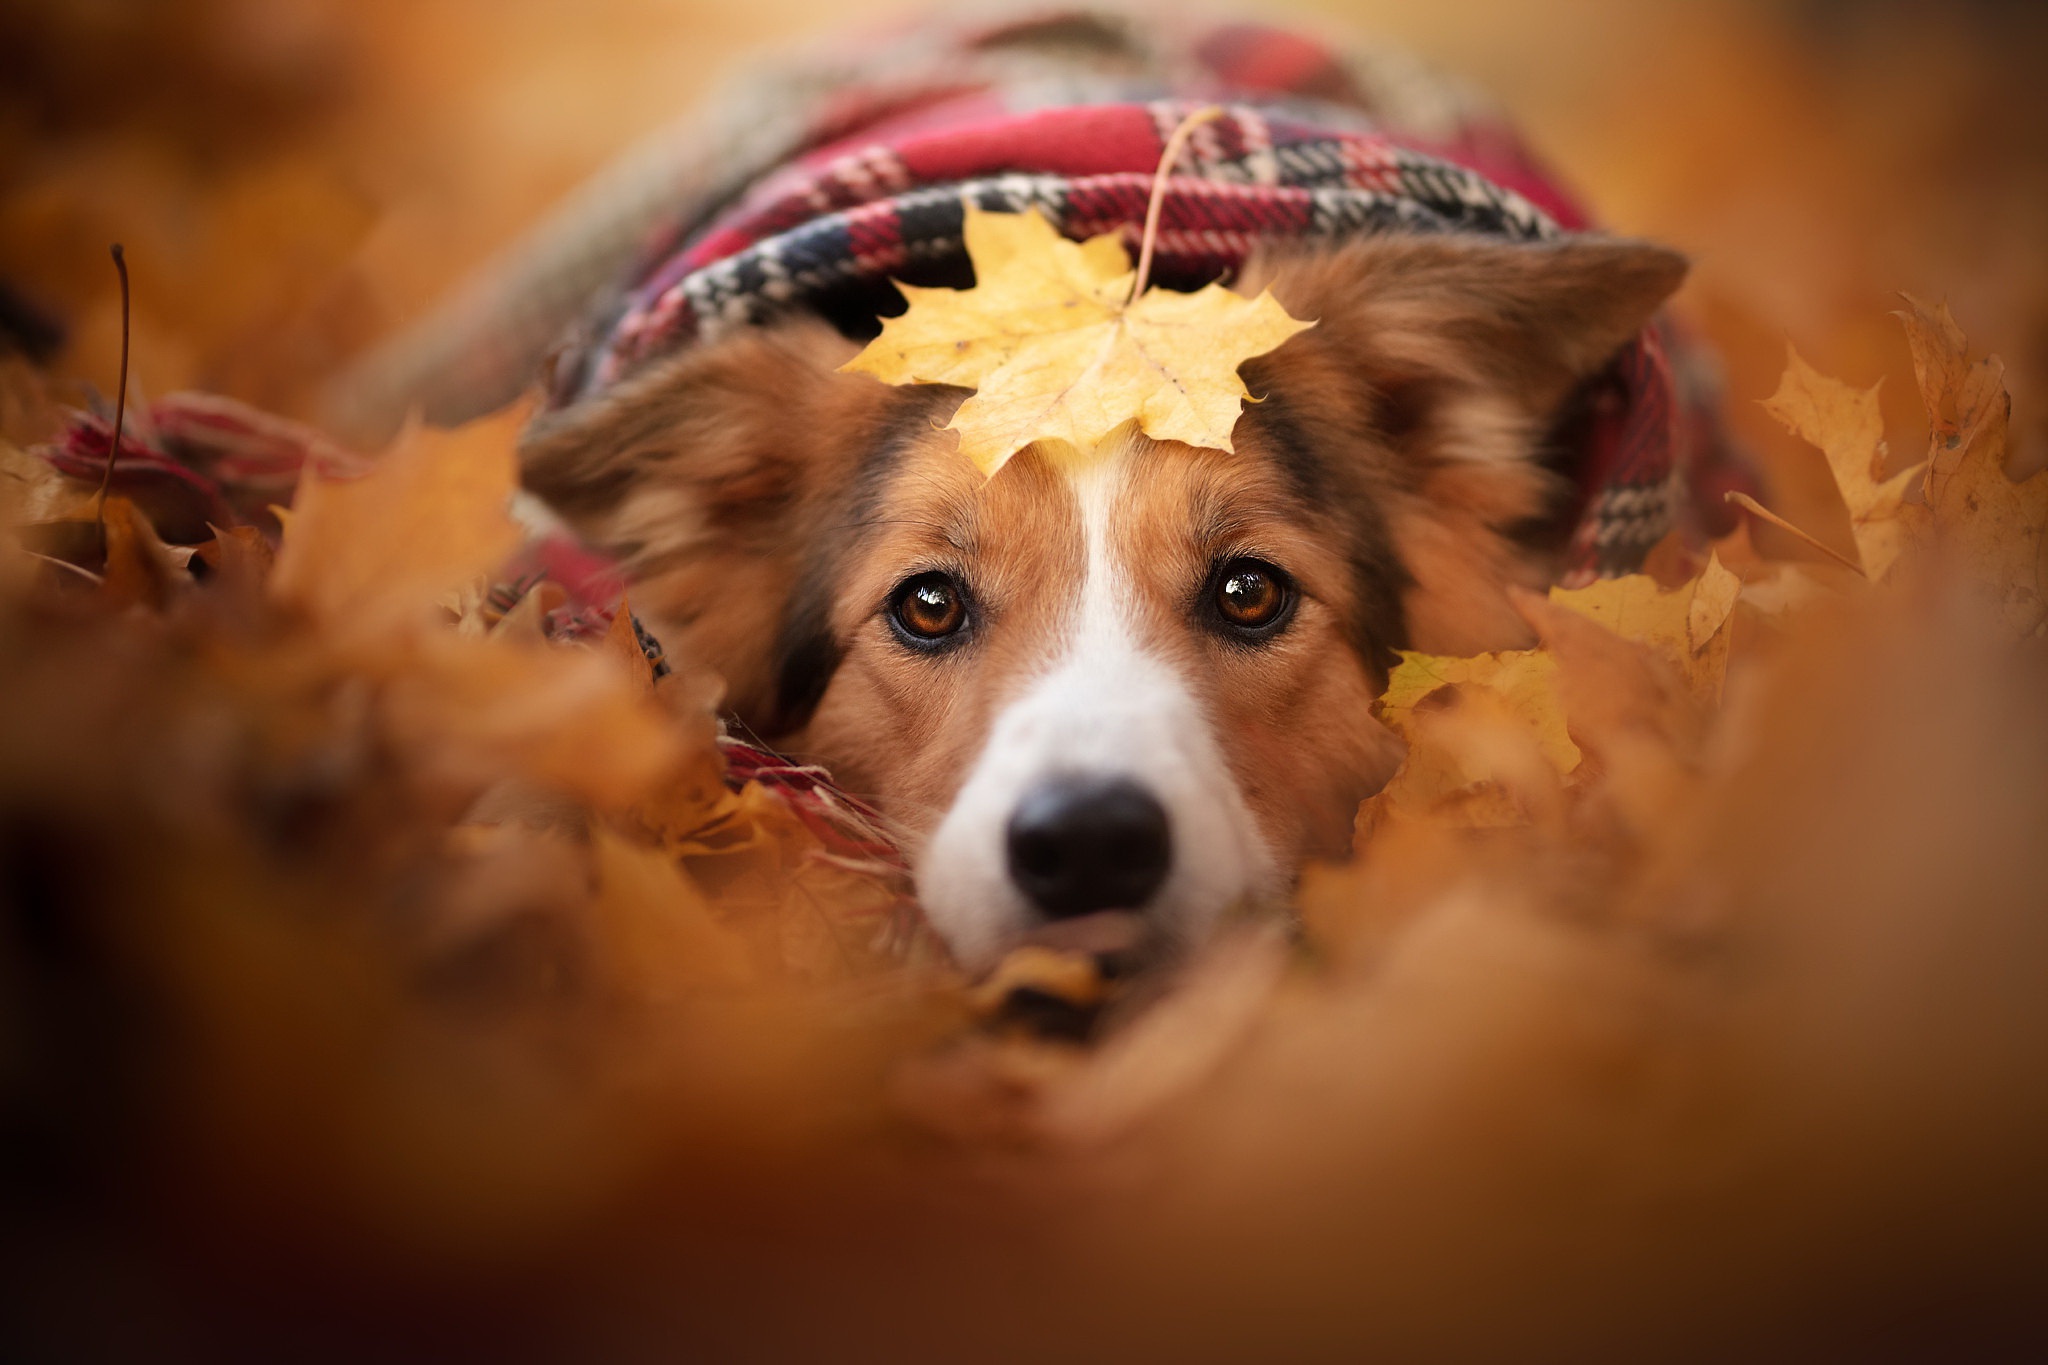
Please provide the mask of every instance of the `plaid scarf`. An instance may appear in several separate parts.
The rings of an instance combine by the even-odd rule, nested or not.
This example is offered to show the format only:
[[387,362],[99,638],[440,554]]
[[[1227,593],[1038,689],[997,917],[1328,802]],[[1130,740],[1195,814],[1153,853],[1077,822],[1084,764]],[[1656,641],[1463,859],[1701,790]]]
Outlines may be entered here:
[[[1534,242],[1589,228],[1588,219],[1493,112],[1463,90],[1384,52],[1345,53],[1292,32],[1253,24],[1143,23],[1113,12],[1062,11],[919,28],[864,48],[798,61],[778,76],[756,77],[757,97],[780,112],[781,134],[738,149],[719,185],[682,198],[650,231],[637,268],[550,368],[550,403],[560,408],[589,398],[650,361],[795,308],[821,313],[853,335],[873,334],[876,316],[901,307],[889,280],[962,286],[972,280],[962,241],[963,200],[997,212],[1038,208],[1068,237],[1118,232],[1135,247],[1165,139],[1188,112],[1222,102],[1225,115],[1197,131],[1169,175],[1156,247],[1155,279],[1182,289],[1233,276],[1261,243],[1340,239],[1391,231],[1463,231]],[[1666,322],[1647,328],[1596,382],[1566,570],[1568,583],[1632,571],[1690,507],[1709,523],[1720,517],[1722,489],[1747,483],[1713,419],[1709,377]]]

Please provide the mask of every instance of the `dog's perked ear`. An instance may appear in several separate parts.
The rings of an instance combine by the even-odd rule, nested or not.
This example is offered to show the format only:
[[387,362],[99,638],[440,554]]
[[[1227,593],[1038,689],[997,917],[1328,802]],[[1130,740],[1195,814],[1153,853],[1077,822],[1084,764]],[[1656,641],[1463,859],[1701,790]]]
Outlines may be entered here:
[[802,320],[747,329],[649,366],[606,393],[535,421],[521,441],[522,480],[590,545],[616,558],[633,583],[632,602],[674,657],[710,664],[726,678],[728,706],[759,734],[773,737],[803,724],[838,662],[827,610],[835,572],[833,519],[843,520],[895,412],[898,391],[836,370],[857,348],[821,323]]
[[1239,429],[1312,478],[1382,545],[1380,587],[1399,596],[1395,644],[1431,652],[1472,653],[1512,646],[1528,637],[1501,588],[1508,582],[1540,587],[1557,569],[1536,529],[1554,522],[1570,492],[1569,481],[1549,465],[1553,437],[1569,422],[1587,385],[1643,327],[1686,276],[1686,259],[1667,248],[1637,241],[1585,236],[1544,243],[1518,243],[1468,234],[1390,234],[1331,249],[1294,249],[1252,261],[1238,287],[1247,293],[1268,287],[1289,312],[1318,324],[1241,371],[1254,397]]

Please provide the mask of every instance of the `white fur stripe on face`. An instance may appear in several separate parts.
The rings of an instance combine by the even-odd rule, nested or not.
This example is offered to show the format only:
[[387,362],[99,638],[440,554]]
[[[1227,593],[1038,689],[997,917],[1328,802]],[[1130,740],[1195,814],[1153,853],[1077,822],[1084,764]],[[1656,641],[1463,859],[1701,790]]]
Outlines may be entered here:
[[[917,864],[918,887],[927,916],[965,966],[987,967],[1040,917],[1009,880],[1005,833],[1012,813],[1026,792],[1055,774],[1128,778],[1150,792],[1168,812],[1174,856],[1166,881],[1146,911],[1164,937],[1183,941],[1200,937],[1233,902],[1270,891],[1277,869],[1226,764],[1211,724],[1186,681],[1168,661],[1143,647],[1145,605],[1127,566],[1119,560],[1111,532],[1134,461],[1129,443],[1121,443],[1066,472],[1083,528],[1082,590],[1041,670],[997,716],[980,756]],[[1174,630],[1179,622],[1153,622]]]

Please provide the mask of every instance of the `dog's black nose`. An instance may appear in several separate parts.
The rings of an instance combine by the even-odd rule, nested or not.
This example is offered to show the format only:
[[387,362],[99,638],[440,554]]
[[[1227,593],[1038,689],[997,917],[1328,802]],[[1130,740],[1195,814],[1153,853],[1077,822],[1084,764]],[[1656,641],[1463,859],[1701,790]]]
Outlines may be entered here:
[[1027,792],[1013,813],[1007,831],[1009,871],[1014,883],[1043,912],[1058,919],[1106,910],[1141,909],[1165,880],[1171,861],[1171,838],[1167,814],[1156,797],[1127,779],[1068,776],[1046,780]]

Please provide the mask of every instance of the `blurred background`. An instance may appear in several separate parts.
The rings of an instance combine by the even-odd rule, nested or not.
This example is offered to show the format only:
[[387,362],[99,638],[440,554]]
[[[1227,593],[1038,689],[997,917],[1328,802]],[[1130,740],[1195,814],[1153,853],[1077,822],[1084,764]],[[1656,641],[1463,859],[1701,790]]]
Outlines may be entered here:
[[[737,60],[777,42],[915,7],[830,0],[576,0],[0,0],[0,303],[14,347],[51,355],[65,380],[111,387],[119,319],[107,243],[126,242],[134,269],[136,381],[147,393],[202,386],[299,417],[316,415],[320,385],[349,358],[412,320],[635,139],[692,107]],[[1887,313],[1896,290],[1949,299],[1976,342],[2008,359],[2024,449],[2040,453],[2048,394],[2048,146],[2048,8],[2022,0],[1469,0],[1420,6],[1391,0],[1265,0],[1261,16],[1370,29],[1492,93],[1613,228],[1675,243],[1698,261],[1681,305],[1725,356],[1733,421],[1773,467],[1778,501],[1795,519],[1847,540],[1826,476],[1750,402],[1773,390],[1788,339],[1824,370],[1861,384],[1905,372],[1905,347]],[[1910,390],[1894,381],[1885,400],[1895,448],[1918,446],[1922,424]]]
[[[242,779],[321,768],[357,713],[187,649],[144,614],[50,628],[40,653],[0,634],[0,662],[21,666],[0,708],[42,766],[1,767],[2,864],[92,870],[73,897],[130,937],[44,934],[37,976],[0,964],[1,1198],[38,1198],[0,1211],[0,1311],[29,1302],[68,1358],[165,1358],[164,1324],[252,1310],[409,1319],[438,1307],[510,1358],[673,1358],[677,1342],[800,1342],[813,1360],[882,1322],[959,1359],[964,1324],[1021,1358],[1227,1358],[1237,1342],[1313,1341],[1320,1319],[1359,1333],[1627,1332],[1664,1314],[1713,1347],[1774,1314],[1844,1315],[1862,1348],[1785,1358],[1964,1358],[1950,1337],[1980,1304],[2025,1305],[2041,1283],[2041,820],[2048,662],[1981,643],[1968,612],[1932,597],[1812,655],[1707,837],[1687,828],[1679,868],[1713,867],[1746,956],[1717,956],[1713,915],[1682,898],[1669,956],[1697,986],[1658,1005],[1628,903],[1608,928],[1457,902],[1399,992],[1362,973],[1282,997],[1256,1050],[1155,1143],[1062,1164],[903,1140],[891,1064],[938,1029],[921,996],[822,1012],[808,995],[586,1015],[576,989],[530,988],[555,1014],[439,1013],[472,978],[419,988],[382,937],[354,937],[364,892],[518,910],[525,894],[581,907],[585,883],[404,880],[469,859],[409,836],[445,825],[389,798],[382,767],[347,788],[317,853],[230,887],[261,915],[221,914],[216,812],[301,791]],[[11,406],[10,369],[48,364],[73,399],[114,385],[121,318],[107,244],[125,242],[134,274],[135,388],[152,395],[195,386],[310,419],[335,373],[420,318],[625,147],[694,106],[741,60],[781,42],[906,9],[839,0],[0,0],[0,436],[29,442],[49,415]],[[1883,391],[1893,447],[1916,459],[1926,424],[1893,308],[1898,290],[1949,301],[1977,345],[2007,358],[2022,462],[2048,459],[2048,7],[2035,0],[1433,0],[1267,0],[1258,16],[1380,32],[1493,95],[1610,226],[1681,246],[1698,264],[1679,305],[1724,357],[1730,419],[1771,467],[1779,510],[1848,548],[1847,524],[1822,462],[1762,414],[1791,341],[1823,370]],[[290,739],[226,764],[202,744],[224,706]],[[1073,1333],[1086,1312],[1138,1325],[1185,1300],[1213,1303],[1167,1339]],[[0,892],[66,907],[57,878],[20,875]],[[594,918],[593,942],[636,944],[633,919]],[[372,1356],[329,1341],[256,1359]],[[457,964],[526,981],[511,934],[505,960]],[[400,853],[365,858],[353,812]],[[149,897],[119,900],[131,867],[160,878]],[[1041,1289],[1072,1295],[1059,1313],[1018,1312]]]

